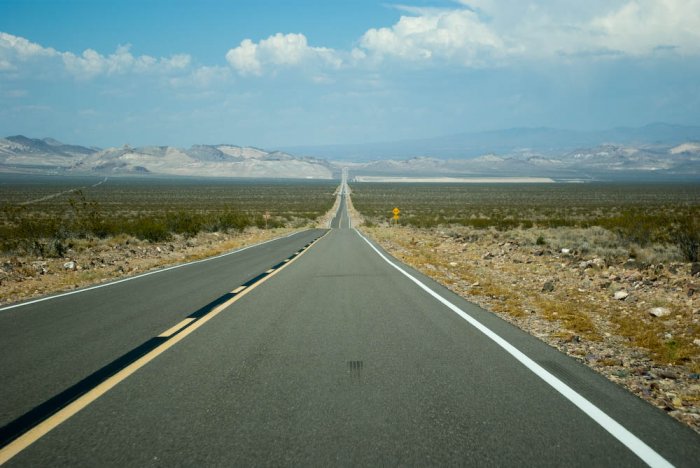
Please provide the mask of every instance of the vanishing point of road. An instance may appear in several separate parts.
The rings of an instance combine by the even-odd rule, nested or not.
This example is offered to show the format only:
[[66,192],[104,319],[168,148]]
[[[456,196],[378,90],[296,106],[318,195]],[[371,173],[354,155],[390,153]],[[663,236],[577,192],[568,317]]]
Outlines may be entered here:
[[12,466],[151,466],[338,465],[639,466],[699,466],[700,437],[691,430],[572,359],[465,300],[394,259],[350,226],[345,201],[347,186],[342,183],[339,210],[328,229],[312,229],[218,257],[96,287],[0,309],[0,462]]

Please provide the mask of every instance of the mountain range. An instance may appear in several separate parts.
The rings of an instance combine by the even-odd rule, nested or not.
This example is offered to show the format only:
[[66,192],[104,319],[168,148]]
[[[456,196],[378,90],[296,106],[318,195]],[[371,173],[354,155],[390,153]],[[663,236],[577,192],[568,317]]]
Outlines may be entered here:
[[547,177],[558,180],[594,181],[617,180],[689,180],[700,181],[700,143],[684,143],[677,145],[645,145],[641,146],[606,144],[588,148],[582,148],[557,155],[525,150],[505,155],[489,154],[467,159],[441,159],[429,157],[418,157],[402,160],[389,159],[360,163],[349,163],[350,173],[356,176],[387,176],[492,177]]
[[35,139],[22,136],[12,136],[0,140],[0,172],[55,174],[145,175],[220,177],[287,178],[332,179],[337,168],[324,160],[312,157],[298,157],[279,151],[266,151],[258,148],[229,145],[195,145],[187,149],[165,146],[155,146],[135,148],[128,146],[104,149],[63,144],[51,138]]
[[544,128],[507,130],[455,135],[432,139],[376,144],[363,153],[363,145],[318,147],[313,151],[297,147],[299,156],[278,149],[273,151],[227,144],[213,145],[194,145],[187,149],[168,146],[101,148],[64,144],[52,138],[37,139],[18,135],[0,139],[0,173],[131,175],[329,179],[337,177],[343,167],[348,167],[352,176],[477,177],[548,177],[558,180],[684,180],[700,181],[700,127],[655,124],[638,128],[622,128],[599,132],[580,132]]
[[428,157],[440,159],[459,159],[470,158],[492,153],[501,155],[526,152],[530,151],[549,156],[557,156],[583,148],[590,148],[605,144],[622,145],[635,147],[652,145],[661,146],[672,146],[691,141],[700,141],[700,126],[675,125],[664,123],[655,123],[639,127],[620,127],[606,130],[582,131],[542,127],[532,128],[512,128],[500,130],[477,132],[468,132],[431,138],[355,144],[283,147],[277,149],[295,154],[320,157],[337,161],[370,161],[388,159],[403,159],[415,157]]

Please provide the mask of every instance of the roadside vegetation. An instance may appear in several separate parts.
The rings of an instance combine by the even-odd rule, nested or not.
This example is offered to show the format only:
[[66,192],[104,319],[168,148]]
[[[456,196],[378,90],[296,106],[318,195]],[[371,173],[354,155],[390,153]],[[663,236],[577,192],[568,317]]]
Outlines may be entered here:
[[[334,182],[211,180],[135,179],[111,179],[106,183],[90,187],[92,180],[40,178],[3,176],[0,187],[0,250],[7,255],[29,255],[52,258],[64,257],[82,239],[106,239],[123,236],[151,242],[163,242],[178,236],[189,238],[203,232],[240,232],[250,227],[265,229],[306,226],[328,211],[334,203]],[[46,198],[53,193],[63,193],[59,196]]]
[[606,244],[620,255],[634,256],[653,246],[673,247],[680,259],[697,263],[700,253],[700,185],[696,184],[494,184],[380,184],[365,183],[353,185],[353,201],[356,208],[365,218],[368,225],[389,223],[393,206],[401,209],[400,225],[422,228],[434,228],[442,226],[462,226],[480,230],[510,231],[515,229],[530,230],[542,244],[558,234],[565,234],[566,228],[582,229],[601,228],[615,237],[611,240],[606,239]]

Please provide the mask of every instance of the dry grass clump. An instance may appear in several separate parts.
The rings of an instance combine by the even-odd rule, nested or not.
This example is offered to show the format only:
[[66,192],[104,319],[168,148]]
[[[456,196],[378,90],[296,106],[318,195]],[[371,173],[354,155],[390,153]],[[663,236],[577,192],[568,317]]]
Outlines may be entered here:
[[557,299],[551,299],[544,297],[539,297],[534,300],[534,306],[538,313],[547,320],[556,320],[560,322],[564,331],[573,333],[572,337],[569,333],[561,334],[576,340],[581,338],[592,341],[601,341],[601,336],[591,317],[598,312],[590,309],[590,305],[586,304],[585,298],[577,297],[562,297],[560,294]]
[[609,319],[616,327],[615,333],[628,339],[630,344],[648,350],[655,361],[665,364],[680,365],[685,365],[693,372],[700,372],[700,358],[697,345],[693,343],[693,337],[700,337],[700,328],[695,324],[688,324],[686,334],[673,335],[669,331],[669,327],[661,321],[654,321],[646,319],[643,312],[635,311],[631,313],[618,310]]

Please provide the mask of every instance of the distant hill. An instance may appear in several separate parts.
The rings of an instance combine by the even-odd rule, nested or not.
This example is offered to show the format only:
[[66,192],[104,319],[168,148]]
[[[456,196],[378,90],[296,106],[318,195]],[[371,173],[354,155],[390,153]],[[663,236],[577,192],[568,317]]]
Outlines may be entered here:
[[133,148],[127,145],[120,148],[97,149],[63,144],[50,138],[34,139],[21,136],[13,136],[0,140],[0,171],[9,172],[73,174],[132,175],[146,174],[217,177],[296,178],[330,179],[337,169],[326,161],[311,157],[297,157],[278,151],[269,152],[261,149],[231,145],[195,145],[188,149],[165,146]]
[[583,181],[604,180],[687,180],[700,181],[700,143],[689,142],[674,146],[664,145],[646,145],[640,146],[607,144],[561,153],[541,153],[528,150],[503,155],[489,154],[473,158],[445,159],[425,157],[397,160],[392,159],[350,164],[350,173],[354,175],[418,176],[505,177],[549,177],[560,180],[570,179]]
[[647,145],[661,145],[672,146],[691,141],[700,141],[700,126],[685,126],[656,123],[637,128],[623,127],[600,131],[590,131],[586,132],[542,127],[536,128],[514,128],[494,131],[462,133],[434,138],[360,144],[285,147],[277,149],[294,153],[340,161],[364,161],[418,157],[429,157],[441,159],[454,159],[471,158],[491,153],[502,154],[522,153],[528,151],[546,155],[558,155],[584,147],[593,147],[604,144],[640,146]]
[[[273,151],[227,144],[211,145],[195,145],[187,149],[168,146],[97,148],[65,144],[50,138],[39,139],[17,136],[0,139],[0,172],[52,174],[137,175],[143,174],[212,177],[295,178],[330,179],[338,176],[343,166],[349,167],[351,176],[530,177],[548,177],[558,180],[685,180],[700,181],[700,127],[685,127],[662,124],[656,124],[634,129],[623,128],[600,132],[578,132],[542,128],[534,129],[519,129],[456,135],[440,138],[374,145],[375,154],[396,154],[396,157],[368,157],[368,153],[361,153],[366,157],[329,162],[334,152],[317,156],[298,156],[286,151]],[[344,155],[355,154],[363,145],[336,147]]]

